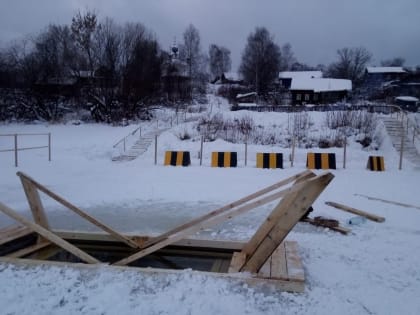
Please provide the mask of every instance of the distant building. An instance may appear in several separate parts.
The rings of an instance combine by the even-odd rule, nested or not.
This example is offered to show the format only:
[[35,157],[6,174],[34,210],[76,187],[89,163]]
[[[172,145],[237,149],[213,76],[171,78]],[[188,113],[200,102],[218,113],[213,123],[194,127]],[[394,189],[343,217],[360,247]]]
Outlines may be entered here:
[[234,84],[243,85],[244,83],[243,79],[242,79],[238,73],[234,72],[225,72],[220,76],[216,77],[212,82],[214,84]]
[[365,79],[361,89],[362,94],[366,97],[370,99],[382,99],[386,97],[388,93],[383,91],[397,84],[407,76],[407,71],[402,67],[367,67],[365,71]]
[[397,96],[399,97],[395,97],[395,104],[399,106],[403,109],[405,110],[417,112],[419,107],[419,98],[414,97],[410,96]]
[[287,89],[290,89],[292,82],[293,79],[302,80],[300,79],[305,79],[322,78],[324,74],[320,71],[286,71],[284,72],[280,72],[279,75],[279,81],[280,87]]
[[333,103],[344,100],[352,89],[352,81],[344,79],[320,78],[294,78],[289,89],[291,93],[292,105],[311,104],[318,104]]
[[186,100],[191,98],[191,80],[188,71],[188,67],[186,63],[182,61],[178,58],[178,48],[176,44],[174,44],[171,49],[170,57],[163,69],[162,82],[162,87],[163,91],[166,95],[167,99],[171,101],[175,101]]

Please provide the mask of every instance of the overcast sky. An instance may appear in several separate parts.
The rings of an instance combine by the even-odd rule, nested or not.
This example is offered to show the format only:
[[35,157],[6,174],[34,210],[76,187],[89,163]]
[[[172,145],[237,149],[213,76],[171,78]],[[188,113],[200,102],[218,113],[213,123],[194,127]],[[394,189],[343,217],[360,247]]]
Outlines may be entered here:
[[379,64],[381,60],[397,57],[405,58],[407,66],[420,65],[420,0],[237,0],[76,0],[0,0],[0,45],[5,46],[11,40],[23,37],[28,34],[35,34],[51,23],[60,24],[69,24],[74,13],[87,8],[96,10],[100,18],[111,17],[119,23],[129,22],[140,22],[153,31],[164,49],[168,49],[175,37],[181,41],[183,32],[190,22],[200,31],[202,48],[207,51],[209,44],[214,43],[225,46],[231,50],[235,70],[239,64],[242,51],[245,45],[247,36],[258,26],[265,26],[274,36],[276,42],[281,45],[289,41],[298,60],[314,66],[320,63],[328,64],[336,59],[336,50],[340,48],[364,46],[374,55],[373,64]]

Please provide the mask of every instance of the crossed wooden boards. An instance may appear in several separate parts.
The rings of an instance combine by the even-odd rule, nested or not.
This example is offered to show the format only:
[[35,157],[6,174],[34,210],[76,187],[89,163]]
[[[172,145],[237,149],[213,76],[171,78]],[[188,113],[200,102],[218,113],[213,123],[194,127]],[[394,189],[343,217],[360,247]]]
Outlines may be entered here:
[[[87,263],[95,264],[101,262],[57,235],[49,227],[47,216],[44,210],[39,193],[41,191],[67,208],[90,222],[109,234],[114,238],[137,250],[135,253],[123,259],[113,263],[113,265],[123,266],[131,263],[202,230],[231,219],[250,210],[274,201],[280,200],[252,237],[235,257],[235,263],[232,262],[228,272],[237,272],[246,271],[254,273],[259,271],[264,264],[307,210],[331,181],[334,176],[328,172],[317,176],[310,171],[304,171],[215,210],[160,235],[141,242],[122,234],[91,216],[22,172],[17,173],[21,180],[34,220],[33,222],[25,218],[4,204],[0,202],[0,211],[38,234],[38,243],[22,250],[22,257],[52,243],[71,253]],[[282,186],[288,186],[280,191]]]

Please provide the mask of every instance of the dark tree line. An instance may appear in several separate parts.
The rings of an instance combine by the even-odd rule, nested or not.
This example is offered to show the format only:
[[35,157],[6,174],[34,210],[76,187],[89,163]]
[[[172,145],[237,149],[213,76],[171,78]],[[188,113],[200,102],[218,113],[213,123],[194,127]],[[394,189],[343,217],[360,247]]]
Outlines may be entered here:
[[[161,48],[154,33],[140,23],[117,24],[110,17],[100,20],[94,11],[79,12],[73,17],[69,25],[50,25],[37,35],[13,43],[7,48],[0,51],[0,120],[27,119],[58,120],[66,113],[83,112],[98,121],[119,121],[124,118],[130,119],[140,117],[150,104],[163,104],[169,101],[169,91],[166,95],[162,77],[169,73],[188,76],[188,93],[189,99],[180,101],[190,101],[197,95],[206,93],[206,87],[208,82],[231,70],[231,58],[229,49],[221,45],[211,44],[206,54],[202,50],[199,31],[193,25],[189,25],[183,34],[183,41],[177,44],[177,49],[166,51]],[[279,72],[286,71],[321,70],[329,77],[350,79],[356,89],[362,82],[365,69],[372,59],[372,54],[363,47],[345,48],[337,50],[337,60],[328,66],[320,65],[314,67],[298,62],[289,43],[280,46],[265,27],[257,27],[248,37],[242,55],[239,72],[247,87],[240,87],[254,92],[263,97],[272,94]],[[405,63],[403,57],[382,61],[382,66],[401,66]],[[186,75],[175,69],[180,64],[185,65]],[[176,51],[176,63],[173,55]]]

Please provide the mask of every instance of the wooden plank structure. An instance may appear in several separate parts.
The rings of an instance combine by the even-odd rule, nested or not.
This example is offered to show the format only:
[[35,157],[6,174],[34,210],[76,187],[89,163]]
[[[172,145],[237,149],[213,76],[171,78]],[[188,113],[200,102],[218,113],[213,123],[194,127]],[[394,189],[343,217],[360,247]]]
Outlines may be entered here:
[[[116,266],[141,266],[152,258],[160,264],[172,268],[184,268],[177,261],[169,259],[173,256],[204,257],[207,264],[211,262],[208,271],[252,283],[257,282],[274,285],[282,290],[302,292],[304,288],[304,273],[297,251],[296,242],[285,241],[286,236],[334,177],[330,172],[316,176],[311,171],[304,171],[204,215],[156,237],[128,236],[120,233],[94,218],[23,173],[17,173],[21,180],[34,218],[34,222],[23,217],[4,204],[0,203],[0,211],[24,225],[0,230],[0,246],[5,246],[19,240],[31,233],[35,233],[39,236],[36,242],[13,250],[5,255],[9,258],[31,258],[52,259],[61,253],[70,253],[80,261],[92,264],[106,262]],[[248,243],[190,239],[191,235],[202,230],[230,219],[257,207],[281,199]],[[103,230],[102,234],[54,231],[49,227],[46,215],[39,196],[38,189],[69,209]],[[105,255],[111,252],[115,253],[112,259]],[[288,184],[288,188],[278,189]],[[241,274],[245,271],[250,273]]]

